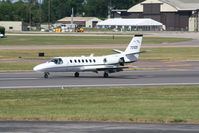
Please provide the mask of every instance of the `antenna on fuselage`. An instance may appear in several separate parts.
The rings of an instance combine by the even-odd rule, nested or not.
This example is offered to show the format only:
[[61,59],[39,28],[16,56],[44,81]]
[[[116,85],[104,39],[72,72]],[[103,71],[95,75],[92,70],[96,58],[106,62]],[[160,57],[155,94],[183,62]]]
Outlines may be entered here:
[[93,57],[95,55],[92,53],[91,52],[90,57]]

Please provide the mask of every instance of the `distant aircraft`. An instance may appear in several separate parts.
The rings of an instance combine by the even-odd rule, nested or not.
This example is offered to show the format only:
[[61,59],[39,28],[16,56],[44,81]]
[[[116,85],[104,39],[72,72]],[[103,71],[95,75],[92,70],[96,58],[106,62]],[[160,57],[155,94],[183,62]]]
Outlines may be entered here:
[[125,67],[125,64],[135,62],[137,61],[140,53],[143,53],[140,50],[142,42],[143,35],[135,35],[129,44],[125,51],[122,51],[115,49],[112,50],[118,54],[107,55],[105,56],[95,56],[91,55],[89,56],[71,57],[56,57],[46,62],[47,63],[40,64],[34,67],[33,70],[37,72],[43,72],[44,74],[44,78],[48,78],[50,72],[74,72],[74,77],[79,77],[79,72],[91,71],[92,72],[98,73],[98,71],[103,71],[104,73],[103,77],[104,76],[105,78],[109,77],[109,73],[113,73],[123,71],[123,69],[128,67]]

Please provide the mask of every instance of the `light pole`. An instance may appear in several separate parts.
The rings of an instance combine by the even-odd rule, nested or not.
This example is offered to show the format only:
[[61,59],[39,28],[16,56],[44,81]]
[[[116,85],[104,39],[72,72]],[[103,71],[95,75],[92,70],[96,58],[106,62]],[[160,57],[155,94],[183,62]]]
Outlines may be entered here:
[[31,31],[32,27],[31,28],[32,22],[31,23],[32,18],[31,20],[32,15],[32,11],[31,10],[32,6],[32,2],[30,0],[29,5],[29,31]]
[[51,0],[48,0],[48,30],[50,30],[50,22],[51,10],[50,11],[51,5]]

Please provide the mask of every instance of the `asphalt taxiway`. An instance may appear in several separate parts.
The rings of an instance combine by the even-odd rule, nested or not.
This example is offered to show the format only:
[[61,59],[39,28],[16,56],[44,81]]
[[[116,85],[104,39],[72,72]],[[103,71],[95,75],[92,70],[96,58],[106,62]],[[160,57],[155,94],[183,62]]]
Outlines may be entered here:
[[198,133],[199,131],[199,127],[198,125],[190,124],[147,124],[137,123],[117,122],[59,122],[39,121],[0,121],[0,132],[5,132],[26,133],[40,132],[44,133],[45,132],[74,133]]
[[185,85],[199,85],[199,71],[197,70],[185,70],[181,71],[177,70],[164,70],[160,71],[155,70],[157,71],[125,71],[117,73],[110,74],[110,78],[106,78],[102,77],[103,73],[95,74],[97,73],[84,72],[80,73],[80,77],[76,78],[72,75],[75,73],[51,73],[51,74],[48,79],[44,79],[42,73],[30,72],[8,72],[0,73],[0,89],[7,89],[40,88],[58,88],[91,87],[103,87],[126,86],[152,86]]

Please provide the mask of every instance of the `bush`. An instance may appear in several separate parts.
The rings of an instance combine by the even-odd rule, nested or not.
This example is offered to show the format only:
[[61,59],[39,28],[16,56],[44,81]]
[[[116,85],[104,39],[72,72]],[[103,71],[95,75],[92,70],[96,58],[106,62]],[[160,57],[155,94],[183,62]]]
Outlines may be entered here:
[[0,34],[3,34],[5,37],[5,28],[2,26],[0,26]]

